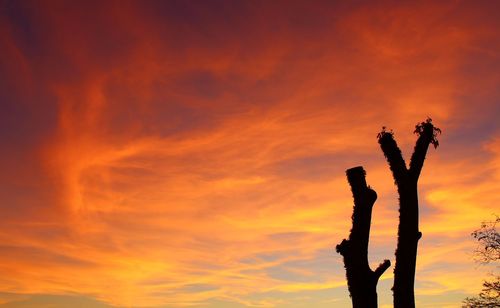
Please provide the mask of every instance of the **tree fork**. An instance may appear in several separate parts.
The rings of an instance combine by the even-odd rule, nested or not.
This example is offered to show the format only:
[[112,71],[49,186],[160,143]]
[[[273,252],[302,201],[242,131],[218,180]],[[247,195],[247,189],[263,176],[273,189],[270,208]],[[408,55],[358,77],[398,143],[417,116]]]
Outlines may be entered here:
[[417,124],[414,133],[419,136],[414,149],[408,169],[395,140],[392,132],[385,131],[385,126],[382,131],[378,136],[378,140],[382,150],[389,164],[399,195],[399,213],[398,238],[396,251],[395,255],[396,259],[393,290],[394,296],[394,308],[415,308],[414,285],[418,242],[422,235],[419,229],[419,216],[417,183],[425,159],[429,144],[433,144],[436,149],[439,144],[436,138],[438,133],[441,133],[440,129],[433,126],[431,118],[423,122]]
[[344,239],[336,248],[337,252],[343,256],[344,264],[346,272],[348,287],[352,300],[353,308],[375,308],[378,306],[376,288],[378,281],[380,277],[390,265],[390,260],[385,260],[379,265],[375,271],[371,270],[368,261],[368,247],[371,222],[372,209],[377,197],[376,192],[367,185],[365,178],[366,174],[363,167],[359,166],[346,171],[348,181],[352,190],[354,201],[354,205],[352,219],[352,227],[348,240]]

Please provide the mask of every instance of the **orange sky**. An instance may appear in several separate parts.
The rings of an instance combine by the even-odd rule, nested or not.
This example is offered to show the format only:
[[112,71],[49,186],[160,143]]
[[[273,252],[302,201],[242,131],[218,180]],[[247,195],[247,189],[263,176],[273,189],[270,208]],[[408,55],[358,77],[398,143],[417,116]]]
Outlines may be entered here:
[[[3,1],[0,5],[0,169],[0,307],[84,306],[89,307],[350,307],[342,260],[333,247],[349,234],[352,197],[344,173],[347,168],[364,165],[368,182],[380,195],[373,212],[370,259],[375,264],[394,255],[397,226],[397,195],[390,172],[375,138],[383,125],[392,128],[406,158],[410,155],[415,139],[413,125],[429,116],[443,132],[438,150],[430,149],[420,180],[421,232],[417,270],[416,294],[418,307],[458,307],[465,296],[477,294],[488,268],[475,265],[470,255],[475,246],[469,234],[499,209],[500,199],[500,79],[500,3],[493,1],[352,2],[340,1],[80,1]],[[392,307],[392,267],[379,282],[379,306]]]

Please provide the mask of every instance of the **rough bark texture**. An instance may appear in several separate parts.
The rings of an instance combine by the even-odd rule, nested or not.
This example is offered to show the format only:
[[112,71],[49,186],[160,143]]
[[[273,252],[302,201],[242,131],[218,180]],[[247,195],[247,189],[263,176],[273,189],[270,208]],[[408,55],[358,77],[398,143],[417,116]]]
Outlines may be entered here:
[[354,308],[368,308],[377,307],[377,297],[376,288],[379,278],[390,265],[390,260],[384,260],[375,271],[371,270],[368,261],[368,246],[371,220],[372,208],[377,197],[377,193],[366,184],[365,175],[366,173],[362,167],[355,167],[346,171],[347,177],[353,194],[354,202],[354,206],[352,218],[352,227],[348,240],[344,239],[336,248],[337,252],[343,256],[349,290]]
[[382,131],[379,135],[379,142],[382,150],[388,162],[396,184],[399,196],[399,211],[400,215],[399,219],[397,249],[395,254],[396,260],[394,275],[394,284],[393,288],[394,296],[394,308],[415,308],[414,285],[418,242],[422,235],[419,229],[419,215],[417,185],[418,180],[430,142],[437,148],[438,143],[435,137],[440,130],[433,126],[430,119],[417,125],[415,133],[419,135],[411,160],[409,169],[406,168],[405,162],[393,136],[392,132]]

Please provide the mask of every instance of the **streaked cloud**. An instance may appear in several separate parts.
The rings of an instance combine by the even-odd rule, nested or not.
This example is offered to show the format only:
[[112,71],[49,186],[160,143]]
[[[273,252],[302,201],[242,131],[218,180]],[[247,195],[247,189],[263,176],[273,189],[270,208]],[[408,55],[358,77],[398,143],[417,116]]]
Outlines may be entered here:
[[[407,159],[414,145],[413,125],[430,115],[443,132],[438,150],[430,149],[420,182],[421,228],[424,234],[419,251],[416,291],[420,307],[457,306],[464,297],[479,291],[482,274],[469,256],[474,246],[469,233],[497,210],[500,168],[499,115],[498,21],[493,3],[448,2],[430,3],[259,2],[199,1],[74,3],[54,1],[47,4],[6,1],[1,13],[0,114],[1,168],[0,210],[4,219],[0,227],[0,301],[7,307],[17,307],[15,302],[34,306],[49,302],[83,301],[92,307],[120,306],[305,307],[345,306],[349,303],[342,262],[333,247],[349,233],[352,201],[344,169],[364,164],[368,182],[379,193],[373,216],[370,261],[375,265],[385,258],[393,258],[398,215],[396,190],[375,137],[382,125],[392,128]],[[391,304],[392,271],[383,275],[379,288],[381,307]]]

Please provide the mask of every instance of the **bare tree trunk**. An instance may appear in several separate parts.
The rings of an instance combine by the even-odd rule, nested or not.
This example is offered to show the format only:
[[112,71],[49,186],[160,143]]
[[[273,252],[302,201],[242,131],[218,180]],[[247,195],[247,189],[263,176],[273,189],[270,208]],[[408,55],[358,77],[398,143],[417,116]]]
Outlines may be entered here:
[[384,129],[379,135],[379,142],[382,150],[389,164],[398,190],[399,198],[399,210],[400,214],[399,219],[397,248],[395,253],[396,261],[394,275],[394,284],[393,288],[394,296],[394,308],[415,308],[414,287],[415,273],[418,242],[422,235],[419,229],[419,215],[417,185],[418,180],[430,142],[437,148],[438,143],[435,137],[440,130],[434,127],[429,118],[428,120],[417,125],[415,133],[419,135],[411,160],[409,169],[406,168],[405,162],[393,136],[392,132],[386,132]]
[[352,300],[353,308],[377,308],[377,297],[376,288],[379,278],[390,265],[390,261],[386,260],[378,266],[376,270],[372,272],[368,262],[368,246],[371,220],[372,208],[377,197],[377,193],[366,184],[365,173],[363,167],[357,167],[346,170],[346,174],[353,194],[354,202],[354,206],[352,218],[352,227],[348,240],[344,239],[336,248],[337,252],[343,256],[349,290]]

